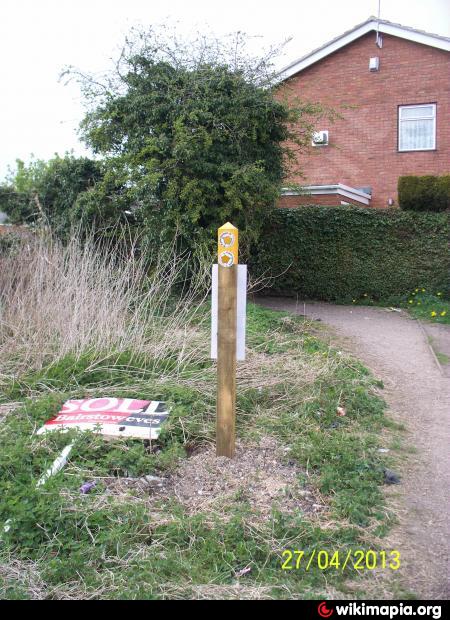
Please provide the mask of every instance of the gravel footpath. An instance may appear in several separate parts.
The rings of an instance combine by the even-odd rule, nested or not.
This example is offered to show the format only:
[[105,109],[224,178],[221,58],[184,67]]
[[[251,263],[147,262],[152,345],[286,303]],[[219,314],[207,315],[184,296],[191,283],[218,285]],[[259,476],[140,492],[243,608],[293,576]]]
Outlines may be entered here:
[[385,543],[400,551],[402,556],[401,582],[421,599],[450,599],[450,593],[450,509],[450,379],[442,375],[435,362],[424,332],[416,321],[412,320],[404,313],[389,312],[382,308],[338,306],[324,303],[305,303],[283,298],[264,297],[256,301],[269,308],[304,314],[313,319],[319,319],[333,327],[342,345],[365,363],[385,385],[384,396],[393,418],[407,426],[407,443],[414,450],[404,464],[401,472],[403,484],[386,489],[391,501],[398,510],[399,525],[394,528]]

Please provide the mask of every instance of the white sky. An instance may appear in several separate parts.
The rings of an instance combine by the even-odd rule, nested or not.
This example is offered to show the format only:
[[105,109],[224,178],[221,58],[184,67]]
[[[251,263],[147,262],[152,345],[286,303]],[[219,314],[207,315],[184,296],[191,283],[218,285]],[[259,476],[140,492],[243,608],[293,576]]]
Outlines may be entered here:
[[[151,0],[0,0],[0,181],[17,157],[28,161],[31,153],[40,158],[46,159],[72,149],[78,154],[87,153],[75,134],[83,113],[82,101],[76,84],[65,86],[57,81],[60,73],[66,65],[73,65],[87,72],[107,69],[110,57],[114,57],[130,27],[136,24],[145,25],[177,21],[181,30],[187,33],[207,27],[219,36],[239,30],[252,35],[260,35],[261,47],[280,42],[290,36],[294,38],[286,49],[282,66],[378,13],[378,0],[203,0],[169,0],[158,2]],[[450,37],[450,0],[381,0],[381,18]]]

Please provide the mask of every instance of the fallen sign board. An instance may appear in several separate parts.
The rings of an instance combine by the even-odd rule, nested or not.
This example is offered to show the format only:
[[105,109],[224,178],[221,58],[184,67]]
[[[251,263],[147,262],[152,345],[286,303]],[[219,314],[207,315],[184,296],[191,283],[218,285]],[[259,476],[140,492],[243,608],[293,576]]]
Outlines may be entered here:
[[43,434],[48,432],[75,429],[98,432],[104,436],[143,439],[157,439],[160,433],[162,425],[169,415],[165,402],[150,401],[122,398],[106,398],[68,400],[63,406],[61,411],[55,416],[46,422],[43,427],[38,430],[36,434]]

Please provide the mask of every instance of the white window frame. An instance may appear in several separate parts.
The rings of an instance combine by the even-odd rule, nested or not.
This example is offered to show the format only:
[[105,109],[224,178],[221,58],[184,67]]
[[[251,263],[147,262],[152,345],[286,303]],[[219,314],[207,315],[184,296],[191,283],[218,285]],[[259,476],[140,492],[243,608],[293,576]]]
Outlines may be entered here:
[[[398,106],[398,151],[401,152],[427,151],[436,150],[436,103],[428,103],[426,104],[422,104],[404,105]],[[400,148],[400,140],[402,125],[411,121],[416,121],[419,120],[433,120],[433,147],[409,148]],[[433,110],[433,114],[420,116],[409,119],[402,119],[402,111],[406,109],[430,108],[430,106]]]

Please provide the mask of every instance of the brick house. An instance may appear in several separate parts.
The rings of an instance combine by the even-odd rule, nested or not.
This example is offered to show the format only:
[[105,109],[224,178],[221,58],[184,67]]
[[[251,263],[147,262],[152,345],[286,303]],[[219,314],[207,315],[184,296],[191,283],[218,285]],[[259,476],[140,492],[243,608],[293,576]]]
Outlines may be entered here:
[[304,187],[307,195],[284,189],[278,205],[287,207],[302,204],[338,204],[349,203],[364,206],[384,207],[397,204],[397,178],[402,175],[449,174],[450,167],[450,39],[388,22],[372,18],[286,67],[280,74],[279,95],[289,97],[296,96],[305,101],[321,103],[334,109],[341,117],[331,122],[325,119],[321,121],[308,154],[298,157],[304,178],[293,175],[286,183],[298,183]]

